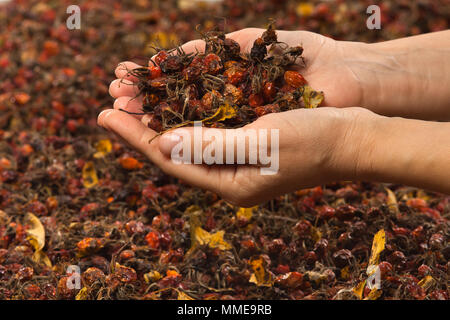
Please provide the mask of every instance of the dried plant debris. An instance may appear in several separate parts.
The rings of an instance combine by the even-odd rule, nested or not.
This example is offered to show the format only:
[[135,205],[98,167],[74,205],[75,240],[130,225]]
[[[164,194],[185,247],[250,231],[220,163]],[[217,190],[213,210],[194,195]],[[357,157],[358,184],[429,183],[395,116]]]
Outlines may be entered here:
[[278,41],[273,21],[259,38],[255,40],[249,53],[242,53],[240,46],[235,40],[226,37],[223,32],[208,32],[204,34],[205,47],[203,52],[186,53],[181,46],[171,50],[156,49],[157,53],[148,66],[129,70],[128,75],[135,76],[138,80],[137,86],[143,102],[142,113],[150,115],[149,127],[158,132],[191,124],[197,120],[210,127],[236,127],[245,125],[268,113],[279,112],[300,108],[314,108],[320,105],[323,99],[323,93],[315,91],[308,86],[306,81],[298,71],[290,70],[294,67],[305,66],[302,56],[303,50],[302,46],[292,47]]
[[[360,1],[258,1],[255,11],[247,10],[254,0],[226,0],[214,7],[198,10],[180,8],[175,0],[160,1],[156,8],[153,1],[76,1],[82,10],[82,29],[69,31],[66,27],[68,1],[13,1],[0,6],[0,181],[0,299],[317,299],[449,299],[449,235],[450,197],[400,185],[341,182],[291,193],[254,208],[234,208],[212,193],[195,189],[165,174],[138,153],[96,125],[97,113],[113,104],[107,90],[118,62],[157,54],[147,43],[159,42],[158,47],[168,49],[197,37],[196,25],[200,25],[204,35],[210,38],[210,52],[219,57],[222,67],[216,74],[205,72],[239,89],[248,77],[238,68],[229,70],[231,82],[224,75],[234,61],[248,72],[252,65],[262,73],[263,65],[273,65],[259,43],[244,59],[228,40],[228,57],[218,48],[226,46],[219,33],[209,33],[217,25],[232,32],[249,26],[264,27],[270,17],[276,18],[276,29],[303,29],[322,33],[338,39],[374,42],[448,28],[448,15],[442,0],[401,1],[386,0],[382,11],[388,18],[380,31],[361,28],[367,18]],[[243,91],[242,96],[207,77],[208,98],[215,107],[181,119],[169,114],[169,126],[200,119],[210,126],[240,126],[258,116]],[[261,91],[269,93],[271,104],[282,94],[287,79],[299,79],[281,59],[282,77]],[[374,292],[367,285],[373,266],[381,271],[381,289]],[[81,277],[79,290],[66,285],[79,270]],[[221,109],[215,100],[233,97],[238,100]],[[214,16],[226,17],[226,28],[214,20]],[[158,99],[167,100],[167,90],[161,89]],[[269,31],[262,41],[275,41]],[[166,64],[165,69],[173,77],[172,65]],[[196,99],[201,101],[206,92],[201,92]],[[235,116],[231,117],[234,105],[238,107]],[[285,51],[284,44],[272,43]],[[198,56],[207,57],[194,53],[189,64]],[[302,64],[300,54],[295,61]],[[268,104],[259,100],[261,108]]]

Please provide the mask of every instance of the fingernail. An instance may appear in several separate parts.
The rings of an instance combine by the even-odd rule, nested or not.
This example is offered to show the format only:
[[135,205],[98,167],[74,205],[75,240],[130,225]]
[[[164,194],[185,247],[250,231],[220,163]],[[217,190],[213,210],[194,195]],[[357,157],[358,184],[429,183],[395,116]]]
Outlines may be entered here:
[[97,120],[98,118],[98,125],[99,125],[105,128],[104,124],[104,120],[107,115],[113,111],[113,109],[106,109],[102,111],[99,114]]

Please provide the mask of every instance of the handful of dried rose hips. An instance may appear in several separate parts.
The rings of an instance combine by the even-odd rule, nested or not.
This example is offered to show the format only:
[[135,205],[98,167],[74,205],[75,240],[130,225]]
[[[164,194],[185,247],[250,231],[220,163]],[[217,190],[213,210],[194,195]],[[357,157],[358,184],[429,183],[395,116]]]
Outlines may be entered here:
[[301,46],[291,47],[277,40],[277,35],[271,23],[262,36],[256,39],[249,53],[241,53],[240,46],[237,42],[226,37],[223,32],[210,32],[204,35],[203,39],[206,43],[204,53],[187,53],[180,47],[167,51],[157,49],[158,53],[150,62],[148,67],[143,67],[130,70],[129,74],[138,78],[139,95],[143,95],[143,105],[142,114],[150,115],[149,127],[158,132],[191,124],[195,121],[201,121],[205,126],[214,127],[235,128],[249,123],[266,114],[300,108],[315,108],[323,101],[323,93],[315,91],[308,86],[301,73],[288,69],[295,65],[302,67],[306,66],[302,57],[303,50]]

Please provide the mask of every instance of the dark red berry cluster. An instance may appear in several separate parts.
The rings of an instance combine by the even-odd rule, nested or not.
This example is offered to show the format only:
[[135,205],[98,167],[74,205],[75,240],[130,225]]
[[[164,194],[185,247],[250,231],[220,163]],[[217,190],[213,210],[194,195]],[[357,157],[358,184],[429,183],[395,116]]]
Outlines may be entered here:
[[[323,94],[308,87],[306,81],[300,73],[288,69],[296,64],[304,67],[303,50],[301,46],[291,47],[279,42],[272,23],[262,35],[256,39],[249,53],[242,53],[239,43],[225,36],[224,32],[210,32],[204,35],[205,49],[203,53],[187,53],[180,47],[169,51],[159,50],[155,57],[150,61],[149,66],[133,69],[128,72],[137,77],[139,91],[143,98],[142,113],[150,115],[149,127],[158,132],[192,123],[192,121],[202,121],[213,127],[237,127],[253,121],[266,114],[305,107],[317,107],[323,99]],[[214,116],[225,105],[231,110],[227,117]]]

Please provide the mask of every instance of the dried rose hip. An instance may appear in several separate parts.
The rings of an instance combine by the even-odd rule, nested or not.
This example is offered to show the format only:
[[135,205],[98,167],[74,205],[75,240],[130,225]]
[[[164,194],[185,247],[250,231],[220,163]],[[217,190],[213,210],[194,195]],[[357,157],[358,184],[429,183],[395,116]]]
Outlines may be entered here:
[[[162,50],[157,48],[158,52],[147,68],[137,68],[128,72],[138,79],[137,87],[143,99],[142,113],[149,116],[148,126],[158,132],[191,124],[197,120],[202,120],[205,125],[212,127],[235,127],[247,124],[266,114],[304,107],[316,107],[322,102],[323,94],[306,88],[306,81],[299,72],[287,70],[299,60],[303,51],[302,47],[289,47],[279,42],[272,22],[261,37],[256,39],[249,53],[241,53],[240,45],[234,40],[227,38],[224,32],[208,32],[201,35],[206,43],[204,52],[187,53],[180,47],[170,50]],[[225,114],[219,111],[228,106],[228,110]],[[268,48],[274,49],[268,56]],[[299,65],[304,66],[303,59]]]
[[285,80],[287,84],[295,88],[301,87],[302,85],[306,84],[306,82],[302,75],[298,72],[294,71],[286,71],[284,75],[284,80]]

